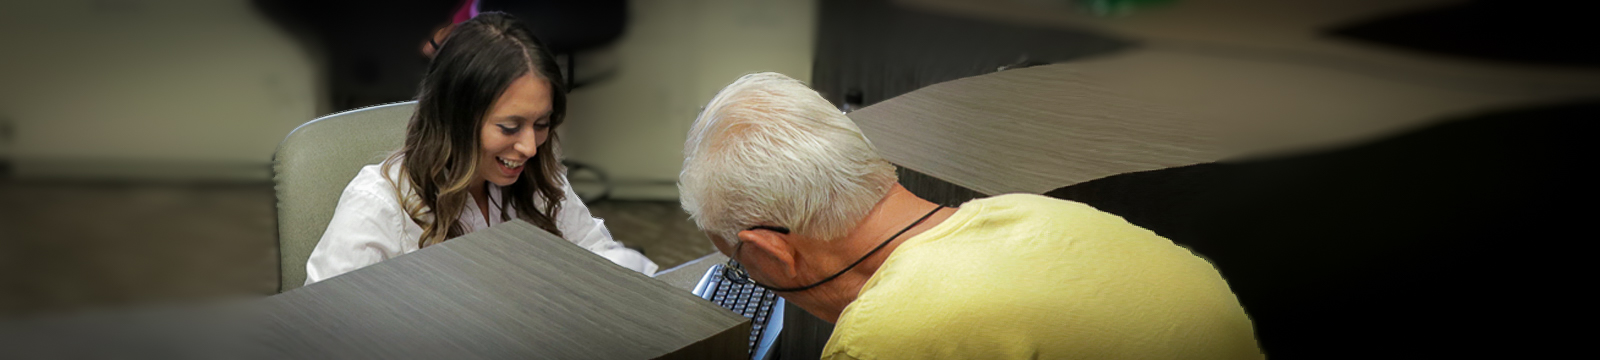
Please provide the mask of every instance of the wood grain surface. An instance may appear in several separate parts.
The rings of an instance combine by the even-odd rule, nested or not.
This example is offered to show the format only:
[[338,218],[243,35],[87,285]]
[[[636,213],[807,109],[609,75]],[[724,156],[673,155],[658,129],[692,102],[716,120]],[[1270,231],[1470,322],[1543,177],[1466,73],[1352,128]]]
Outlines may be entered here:
[[581,248],[520,221],[512,221],[370,267],[271,298],[268,307],[286,355],[316,354],[340,358],[515,358],[572,359],[735,358],[746,352],[744,339],[750,328],[748,320],[674,287],[615,265]]
[[903,167],[933,176],[981,193],[998,194],[1018,192],[1041,193],[1066,185],[1122,173],[1151,170],[1217,160],[1222,154],[1215,141],[1196,123],[1177,114],[1102,88],[1091,77],[1057,65],[1003,71],[934,85],[849,113],[886,159]]
[[522,221],[512,221],[282,294],[263,299],[195,307],[123,311],[0,324],[0,345],[8,354],[27,358],[294,359],[733,359],[746,357],[749,320],[697,297],[687,291],[621,267]]

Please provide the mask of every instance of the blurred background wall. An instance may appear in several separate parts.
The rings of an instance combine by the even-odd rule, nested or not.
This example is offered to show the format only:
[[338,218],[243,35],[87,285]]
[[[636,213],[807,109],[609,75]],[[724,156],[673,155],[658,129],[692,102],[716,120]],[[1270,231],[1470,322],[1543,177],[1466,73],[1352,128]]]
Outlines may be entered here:
[[261,181],[271,176],[266,166],[277,143],[291,129],[318,114],[317,68],[301,47],[263,18],[245,0],[119,0],[19,1],[0,1],[0,32],[5,33],[5,65],[0,70],[0,117],[10,128],[5,155],[13,164],[13,177],[166,178],[218,178]]
[[816,2],[812,0],[754,1],[727,0],[696,0],[688,1],[631,1],[633,17],[627,32],[610,51],[618,63],[617,75],[573,92],[569,101],[570,126],[565,127],[564,148],[569,159],[594,165],[609,173],[615,186],[613,197],[625,199],[677,200],[675,183],[682,163],[682,148],[688,128],[703,105],[721,88],[743,74],[761,71],[776,71],[807,81],[811,78],[813,33],[816,26]]
[[[447,20],[455,0],[372,1],[178,0],[0,0],[0,76],[0,318],[107,306],[270,294],[276,291],[276,231],[270,163],[276,146],[294,127],[319,116],[360,107],[410,99],[427,61],[419,51],[427,31]],[[810,78],[816,1],[673,0],[629,2],[627,28],[613,44],[579,56],[579,79],[596,70],[608,73],[571,93],[568,125],[561,129],[567,157],[610,175],[613,201],[591,205],[619,240],[642,249],[664,268],[712,251],[677,206],[675,185],[685,133],[702,105],[724,85],[746,72],[778,71],[803,80]],[[321,20],[334,24],[317,33],[306,24]]]
[[[277,143],[294,127],[317,116],[349,109],[334,105],[322,76],[328,70],[315,43],[302,43],[260,12],[249,0],[103,0],[25,1],[0,1],[0,30],[7,34],[4,66],[0,70],[0,119],[8,129],[3,153],[16,177],[152,178],[268,180],[270,158]],[[615,198],[674,199],[683,135],[701,105],[721,87],[744,72],[776,71],[809,80],[815,16],[815,1],[635,1],[627,31],[617,42],[598,54],[616,74],[571,94],[571,126],[565,128],[567,156],[608,171],[618,185]],[[410,68],[372,63],[354,65],[422,71],[425,60],[412,47],[405,47],[385,62],[406,63]],[[389,93],[414,94],[415,83],[388,83]],[[404,44],[421,44],[422,36],[395,35]],[[373,37],[369,42],[392,42],[397,40]]]

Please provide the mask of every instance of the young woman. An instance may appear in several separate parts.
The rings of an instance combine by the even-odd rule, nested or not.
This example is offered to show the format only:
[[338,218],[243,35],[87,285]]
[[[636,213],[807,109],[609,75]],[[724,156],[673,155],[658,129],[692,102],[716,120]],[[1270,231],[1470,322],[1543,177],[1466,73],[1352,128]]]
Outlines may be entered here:
[[404,147],[381,163],[364,167],[343,191],[331,222],[306,264],[309,284],[512,219],[524,220],[630,269],[651,275],[659,268],[641,254],[614,241],[600,219],[593,218],[567,182],[557,156],[558,143],[554,129],[563,122],[566,108],[564,83],[555,62],[542,43],[512,16],[501,13],[484,13],[455,27],[439,48],[422,83],[415,113],[409,123]]

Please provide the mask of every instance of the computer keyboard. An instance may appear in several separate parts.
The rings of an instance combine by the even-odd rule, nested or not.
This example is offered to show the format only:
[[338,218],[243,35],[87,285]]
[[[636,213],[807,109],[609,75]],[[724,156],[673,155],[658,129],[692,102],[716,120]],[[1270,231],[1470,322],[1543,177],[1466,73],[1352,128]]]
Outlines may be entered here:
[[751,283],[739,284],[727,280],[722,274],[724,266],[719,264],[711,267],[697,285],[693,293],[718,305],[733,311],[752,320],[752,328],[749,340],[749,351],[752,359],[766,359],[782,327],[782,315],[784,300],[772,292]]

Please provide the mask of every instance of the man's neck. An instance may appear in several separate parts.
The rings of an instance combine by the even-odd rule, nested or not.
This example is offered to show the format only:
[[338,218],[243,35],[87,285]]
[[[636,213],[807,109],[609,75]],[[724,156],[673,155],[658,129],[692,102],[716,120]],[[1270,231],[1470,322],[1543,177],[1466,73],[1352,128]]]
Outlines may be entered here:
[[[828,247],[817,252],[801,252],[806,253],[827,254],[816,260],[818,280],[848,266],[924,216],[940,206],[916,196],[897,184],[890,191],[846,237],[829,242],[818,242],[819,246]],[[938,225],[952,213],[955,209],[944,209],[907,230],[847,272],[826,284],[810,291],[819,309],[806,309],[829,323],[836,322],[845,307],[855,300],[861,289],[894,250],[904,241]]]

